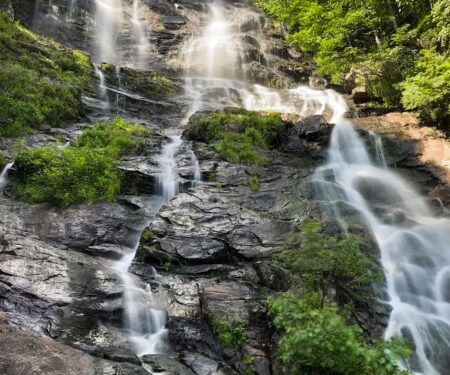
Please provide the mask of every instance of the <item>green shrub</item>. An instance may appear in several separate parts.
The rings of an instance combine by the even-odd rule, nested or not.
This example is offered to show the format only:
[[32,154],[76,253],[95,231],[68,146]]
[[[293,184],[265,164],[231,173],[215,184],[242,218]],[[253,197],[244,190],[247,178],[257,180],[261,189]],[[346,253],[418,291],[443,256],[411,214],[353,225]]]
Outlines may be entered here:
[[88,56],[78,51],[66,49],[55,43],[40,37],[36,36],[18,24],[10,21],[4,13],[0,13],[0,135],[12,137],[20,136],[31,128],[37,128],[43,124],[59,126],[70,120],[79,118],[83,113],[81,98],[81,92],[90,85],[90,78],[91,68]]
[[187,129],[185,134],[190,139],[210,143],[215,143],[215,150],[225,159],[233,163],[239,163],[249,165],[267,165],[267,158],[261,154],[260,149],[279,146],[284,128],[284,124],[279,114],[254,112],[236,108],[229,108],[222,112],[215,112],[210,115],[200,117],[192,120]]
[[[28,174],[21,184],[17,185],[15,190],[19,198],[27,202],[51,202],[61,206],[67,206],[77,203],[84,203],[91,204],[99,200],[110,201],[114,200],[119,191],[121,178],[116,166],[117,160],[105,150],[94,150],[74,148],[69,148],[61,150],[37,149],[19,154],[16,160],[17,169],[25,171],[33,170],[32,174]],[[47,159],[51,153],[51,159]]]
[[149,135],[147,131],[138,125],[128,124],[123,120],[117,119],[110,123],[101,124],[84,132],[75,146],[68,147],[63,149],[44,147],[19,152],[15,161],[18,179],[14,189],[19,198],[30,203],[50,202],[60,206],[68,206],[72,204],[81,203],[91,204],[97,201],[113,201],[119,192],[122,180],[122,175],[117,168],[119,157],[124,154],[134,152],[141,147],[143,140],[136,135],[143,137]]
[[252,192],[256,192],[259,191],[260,187],[260,181],[257,175],[250,175],[248,178],[247,183],[249,188]]
[[331,236],[324,234],[320,224],[314,221],[304,221],[302,225],[302,229],[297,244],[295,240],[293,246],[282,253],[281,258],[289,269],[301,277],[306,288],[310,291],[319,292],[324,300],[329,289],[333,288],[338,292],[342,290],[350,290],[357,292],[362,284],[368,284],[378,279],[381,274],[375,270],[374,262],[361,251],[362,239],[358,236],[352,235],[342,238]]
[[291,291],[276,298],[269,299],[268,304],[274,325],[281,335],[278,345],[277,355],[282,364],[285,373],[294,375],[323,373],[331,375],[395,375],[408,374],[408,372],[400,370],[397,366],[398,361],[410,355],[410,350],[404,342],[396,341],[385,342],[378,341],[371,345],[365,343],[359,328],[355,326],[348,326],[346,317],[340,315],[336,306],[330,302],[323,306],[320,298],[316,295],[305,295],[301,296]]
[[246,331],[245,327],[242,322],[236,321],[230,323],[226,321],[214,318],[212,321],[212,327],[215,334],[219,339],[222,344],[227,348],[233,348],[237,350],[242,350],[248,342],[248,339],[246,335]]
[[77,147],[94,149],[105,148],[109,148],[113,152],[117,152],[119,155],[135,153],[143,150],[145,137],[152,135],[149,131],[137,124],[129,124],[124,119],[118,118],[111,122],[100,124],[91,129],[86,130],[77,138]]
[[415,74],[407,79],[401,84],[402,92],[402,102],[406,109],[410,109],[419,110],[421,116],[424,121],[428,121],[436,123],[450,130],[450,57],[446,57],[433,52],[424,50],[421,54],[421,58],[417,62]]

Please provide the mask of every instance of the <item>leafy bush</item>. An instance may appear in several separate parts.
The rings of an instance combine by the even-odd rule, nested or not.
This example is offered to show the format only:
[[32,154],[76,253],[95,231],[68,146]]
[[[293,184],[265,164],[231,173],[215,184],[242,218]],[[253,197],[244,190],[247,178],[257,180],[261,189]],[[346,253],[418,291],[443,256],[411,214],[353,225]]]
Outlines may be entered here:
[[236,321],[232,323],[225,321],[217,319],[212,319],[212,327],[214,332],[217,336],[222,344],[227,348],[233,348],[238,350],[242,350],[247,343],[248,339],[246,335],[246,331],[245,327],[242,322]]
[[129,124],[124,119],[118,118],[111,122],[100,124],[91,129],[86,130],[81,134],[77,140],[77,147],[84,148],[98,149],[99,148],[109,148],[111,153],[116,152],[120,155],[134,153],[142,151],[145,137],[152,135],[149,131],[137,124]]
[[0,13],[0,78],[0,135],[7,136],[18,136],[32,128],[36,128],[43,124],[59,126],[70,120],[79,118],[82,113],[81,93],[90,83],[91,66],[88,56],[78,51],[66,49],[55,43],[40,37],[36,36],[18,24],[11,22],[4,13]]
[[357,291],[361,285],[370,283],[377,279],[380,275],[375,269],[374,263],[361,250],[362,239],[354,235],[342,238],[331,236],[324,234],[319,223],[312,221],[304,221],[302,225],[302,231],[299,237],[300,246],[294,241],[293,246],[282,253],[281,258],[286,264],[288,268],[301,277],[307,289],[314,292],[318,291],[324,301],[327,291],[332,288],[338,292],[342,290],[350,290]]
[[122,179],[122,175],[117,168],[117,163],[120,156],[124,154],[134,152],[140,148],[143,142],[141,137],[148,135],[147,131],[138,125],[128,124],[123,119],[117,119],[110,123],[101,124],[94,128],[84,131],[76,145],[62,149],[45,147],[23,151],[18,154],[15,162],[17,170],[18,181],[15,186],[15,192],[20,199],[31,203],[50,202],[60,206],[67,206],[77,203],[84,203],[91,204],[99,200],[113,201],[119,192]]
[[116,168],[116,159],[105,150],[91,150],[71,147],[61,150],[43,148],[20,153],[16,160],[17,169],[26,177],[22,182],[16,186],[15,190],[19,198],[27,202],[50,202],[62,206],[68,206],[77,203],[84,203],[91,204],[99,200],[110,201],[114,200],[119,191],[121,178]]
[[437,123],[444,127],[450,125],[450,57],[446,57],[433,52],[424,50],[421,54],[421,58],[418,61],[416,66],[415,75],[407,78],[401,85],[403,93],[402,102],[406,109],[412,109],[419,110],[421,116],[424,121],[429,121]]
[[263,149],[271,147],[277,147],[280,143],[282,134],[284,129],[284,125],[279,114],[273,113],[264,113],[254,112],[236,108],[229,108],[222,112],[214,112],[209,115],[205,115],[192,119],[185,133],[188,139],[210,143],[215,141],[215,148],[218,153],[227,160],[234,163],[240,163],[248,165],[265,165],[267,160],[258,149]]
[[397,361],[410,355],[410,351],[405,343],[398,341],[383,342],[379,341],[371,345],[365,343],[358,327],[354,326],[348,326],[346,317],[339,314],[337,307],[331,303],[323,305],[318,295],[307,295],[300,296],[296,293],[291,291],[276,298],[271,298],[268,302],[270,314],[273,318],[274,325],[281,334],[277,353],[286,374],[311,374],[322,373],[330,375],[399,375],[409,373],[398,369]]

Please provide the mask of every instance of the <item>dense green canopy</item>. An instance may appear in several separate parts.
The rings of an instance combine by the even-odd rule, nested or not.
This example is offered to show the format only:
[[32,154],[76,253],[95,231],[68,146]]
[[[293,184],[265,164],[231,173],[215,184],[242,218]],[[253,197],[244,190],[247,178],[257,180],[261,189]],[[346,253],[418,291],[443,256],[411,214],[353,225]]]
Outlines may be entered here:
[[[328,76],[336,83],[346,83],[361,84],[367,87],[373,99],[381,100],[385,106],[392,108],[404,108],[410,110],[419,110],[424,121],[433,122],[449,129],[450,121],[450,82],[449,78],[450,60],[449,54],[450,42],[450,0],[288,0],[257,0],[258,4],[271,16],[280,22],[287,31],[287,39],[294,46],[315,59],[318,74]],[[352,70],[353,74],[345,80],[347,74]]]

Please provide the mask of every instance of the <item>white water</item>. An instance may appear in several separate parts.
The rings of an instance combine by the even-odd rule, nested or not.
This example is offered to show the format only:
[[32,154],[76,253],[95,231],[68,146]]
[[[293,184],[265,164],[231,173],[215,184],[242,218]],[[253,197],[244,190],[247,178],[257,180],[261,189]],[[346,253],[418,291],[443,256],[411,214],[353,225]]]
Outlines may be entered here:
[[117,63],[117,57],[116,53],[117,49],[117,38],[122,26],[122,0],[95,0],[95,29],[98,55],[97,56],[97,62],[102,62]]
[[194,187],[200,183],[202,179],[202,175],[200,165],[198,159],[195,154],[194,151],[190,150],[190,156],[192,161],[194,173],[193,176],[193,185]]
[[211,4],[211,22],[199,38],[192,40],[185,52],[187,63],[187,91],[192,93],[194,98],[189,113],[199,110],[214,109],[229,105],[240,105],[253,110],[268,110],[305,116],[324,113],[335,126],[332,136],[328,160],[325,166],[318,169],[314,178],[320,190],[323,203],[328,207],[345,232],[347,228],[345,213],[349,208],[359,213],[361,219],[369,228],[380,249],[381,261],[386,275],[388,303],[392,308],[389,324],[385,334],[386,339],[394,337],[405,337],[412,341],[415,348],[415,358],[402,366],[427,375],[446,375],[450,366],[450,296],[447,290],[450,285],[450,219],[434,217],[425,200],[403,179],[387,168],[380,137],[372,133],[371,140],[375,155],[371,158],[365,145],[349,120],[344,117],[347,110],[345,102],[339,94],[330,90],[315,90],[304,86],[289,90],[274,90],[258,85],[250,85],[239,79],[244,78],[239,67],[230,69],[230,65],[239,63],[243,52],[236,38],[237,27],[233,27],[233,19],[224,17],[226,11],[222,2]]
[[150,45],[145,33],[143,24],[141,20],[141,15],[140,0],[133,0],[132,9],[132,15],[133,35],[136,48],[134,66],[141,69],[145,68],[145,58],[148,52]]
[[[124,288],[124,295],[125,327],[127,330],[130,341],[137,355],[140,356],[150,354],[156,354],[164,352],[167,333],[166,325],[167,317],[167,313],[162,309],[163,302],[158,300],[154,295],[149,284],[144,288],[137,284],[135,280],[128,271],[136,254],[139,243],[137,243],[135,249],[129,254],[123,257],[116,265],[116,270],[119,274],[123,282]],[[154,211],[156,213],[162,205],[170,201],[178,192],[178,176],[176,164],[176,158],[177,152],[181,145],[181,137],[175,136],[168,141],[164,146],[159,160],[159,164],[161,172],[159,179],[160,194],[162,198],[160,203]],[[160,278],[154,268],[154,278],[157,282]],[[148,221],[142,228],[142,230],[149,225]]]
[[14,164],[13,162],[8,162],[4,167],[1,173],[0,174],[0,194],[2,194],[4,188],[7,186],[8,182],[8,173]]
[[346,110],[345,102],[338,94],[326,91],[323,96],[334,99],[326,101],[333,114],[331,122],[336,124],[332,135],[327,164],[316,171],[315,180],[320,188],[324,202],[341,222],[343,217],[342,208],[346,206],[356,210],[371,231],[379,247],[387,284],[388,302],[392,308],[389,325],[385,334],[386,339],[394,337],[404,337],[414,341],[415,353],[413,360],[403,365],[416,372],[428,375],[445,374],[450,367],[450,297],[447,290],[450,285],[450,220],[446,218],[434,217],[425,200],[404,180],[386,167],[379,138],[375,138],[375,161],[370,157],[364,144],[350,122],[343,117]]

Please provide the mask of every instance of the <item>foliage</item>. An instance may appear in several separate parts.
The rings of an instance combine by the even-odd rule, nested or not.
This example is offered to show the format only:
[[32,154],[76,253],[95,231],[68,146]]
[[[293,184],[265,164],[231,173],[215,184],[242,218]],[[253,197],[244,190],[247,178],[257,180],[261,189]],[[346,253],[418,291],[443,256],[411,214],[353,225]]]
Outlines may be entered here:
[[415,109],[419,110],[423,120],[435,122],[442,125],[450,122],[450,57],[446,57],[431,51],[425,50],[421,52],[421,56],[416,65],[416,74],[406,79],[401,85],[403,92],[402,102],[407,109]]
[[[450,44],[450,5],[449,0],[430,1],[426,0],[332,0],[256,0],[257,4],[271,16],[282,23],[287,31],[287,40],[295,47],[302,50],[308,56],[314,58],[318,74],[330,77],[334,83],[344,83],[351,88],[357,85],[364,85],[373,99],[379,101],[387,108],[419,110],[424,121],[431,121],[450,131],[450,110],[448,104],[449,81],[448,80]],[[424,48],[427,53],[420,53]]]
[[66,49],[55,43],[40,37],[36,36],[18,24],[11,21],[5,14],[0,12],[0,135],[17,137],[31,128],[36,128],[43,124],[59,126],[68,120],[79,118],[82,113],[81,92],[89,85],[91,68],[88,56],[78,51]]
[[212,321],[212,327],[215,334],[219,339],[222,344],[227,348],[233,348],[238,350],[242,350],[247,343],[248,339],[246,335],[246,331],[245,327],[242,322],[236,321],[230,323],[224,320],[220,320],[215,317]]
[[265,156],[258,150],[272,147],[276,147],[280,144],[280,140],[284,129],[284,125],[279,114],[273,113],[263,113],[234,108],[229,108],[222,112],[214,112],[209,116],[201,116],[191,121],[186,132],[188,138],[208,143],[215,142],[215,148],[218,153],[227,160],[234,163],[240,163],[248,165],[264,165],[268,162]]
[[367,284],[375,280],[379,274],[375,271],[375,267],[372,260],[362,253],[361,248],[362,240],[359,236],[351,235],[347,237],[341,238],[324,234],[319,223],[312,221],[304,221],[302,225],[302,231],[300,235],[300,247],[296,244],[282,253],[282,258],[288,268],[301,277],[308,291],[319,291],[323,301],[330,287],[336,290],[358,290],[361,284]]
[[154,233],[149,229],[147,228],[145,228],[141,235],[140,244],[141,245],[148,246],[152,245],[153,241],[155,237]]
[[247,183],[250,190],[250,191],[255,192],[259,191],[260,187],[260,181],[257,175],[250,175],[248,178]]
[[84,203],[91,204],[99,200],[113,201],[119,192],[121,184],[122,175],[117,168],[117,163],[120,155],[133,152],[138,148],[142,141],[133,137],[137,134],[146,135],[146,131],[138,125],[128,124],[121,119],[117,119],[110,123],[101,124],[94,128],[84,131],[76,145],[62,149],[47,147],[21,151],[17,156],[15,163],[17,170],[18,180],[14,188],[17,195],[22,200],[33,203],[44,202],[50,202],[60,206],[67,206],[77,203]]
[[306,374],[325,373],[331,375],[399,375],[408,373],[397,368],[397,360],[410,356],[410,350],[404,342],[398,341],[383,342],[379,341],[371,345],[365,343],[360,330],[357,326],[348,326],[346,317],[341,315],[335,305],[329,302],[323,306],[317,295],[299,296],[296,292],[290,291],[276,298],[270,298],[268,302],[270,315],[272,316],[274,325],[281,334],[281,338],[278,344],[278,357],[283,365],[286,374]]
[[145,137],[151,135],[151,133],[140,125],[127,123],[124,119],[118,118],[111,122],[100,124],[91,129],[86,130],[81,134],[77,140],[77,147],[84,148],[98,149],[99,148],[109,148],[111,153],[115,152],[119,155],[136,153],[143,150]]
[[34,169],[33,174],[28,174],[23,183],[17,185],[15,190],[20,199],[29,202],[51,202],[61,206],[68,206],[75,203],[93,203],[98,200],[113,201],[118,193],[120,186],[120,174],[116,171],[116,159],[104,151],[95,151],[87,149],[71,148],[61,150],[41,148],[20,153],[16,160],[18,170],[28,171]]

